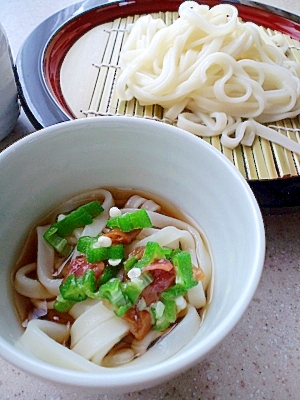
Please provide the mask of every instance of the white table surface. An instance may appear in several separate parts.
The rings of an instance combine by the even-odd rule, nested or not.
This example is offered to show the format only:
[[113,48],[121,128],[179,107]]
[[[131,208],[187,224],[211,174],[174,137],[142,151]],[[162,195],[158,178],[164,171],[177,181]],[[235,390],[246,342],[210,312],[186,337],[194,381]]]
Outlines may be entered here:
[[[143,391],[119,396],[105,395],[90,395],[70,390],[42,381],[19,370],[4,360],[0,358],[0,400],[16,399],[33,400],[150,400],[164,399],[169,400],[194,399],[198,400],[253,399],[282,400],[289,399],[300,400],[300,222],[300,213],[284,215],[264,216],[266,232],[267,248],[264,268],[260,284],[248,309],[238,324],[222,343],[201,362],[185,373],[160,386]],[[14,57],[28,34],[47,17],[59,10],[77,1],[70,0],[0,0],[0,20],[7,33]],[[1,150],[20,137],[35,130],[22,112],[14,131],[0,143]],[[300,0],[265,0],[262,2],[300,15]]]

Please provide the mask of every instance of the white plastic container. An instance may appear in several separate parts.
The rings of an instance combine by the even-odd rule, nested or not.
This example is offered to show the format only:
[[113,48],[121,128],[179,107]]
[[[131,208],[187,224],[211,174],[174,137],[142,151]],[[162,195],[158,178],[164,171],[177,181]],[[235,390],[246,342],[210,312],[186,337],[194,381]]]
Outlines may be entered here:
[[14,127],[17,121],[19,114],[19,104],[17,98],[17,89],[14,76],[13,69],[13,64],[10,47],[8,41],[6,34],[3,27],[0,22],[0,140],[4,139],[11,131]]

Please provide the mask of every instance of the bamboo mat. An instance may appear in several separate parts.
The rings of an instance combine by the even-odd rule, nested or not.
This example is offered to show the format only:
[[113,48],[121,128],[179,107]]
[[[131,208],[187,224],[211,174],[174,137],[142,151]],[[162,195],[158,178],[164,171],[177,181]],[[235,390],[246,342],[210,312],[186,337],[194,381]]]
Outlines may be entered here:
[[[118,61],[127,33],[127,26],[137,20],[139,16],[131,16],[124,18],[119,18],[111,22],[98,26],[80,39],[71,49],[64,60],[61,70],[62,92],[66,102],[76,118],[88,118],[98,116],[113,115],[132,116],[157,120],[166,123],[172,123],[163,117],[164,111],[161,107],[156,105],[143,107],[134,99],[128,102],[119,100],[114,90],[115,83],[119,75]],[[221,145],[219,137],[203,138],[221,152],[233,163],[247,180],[267,180],[300,175],[300,156],[267,140],[257,137],[251,147],[240,145],[232,150],[225,148]],[[277,128],[283,134],[298,142],[300,141],[298,129],[300,125],[300,116],[296,118],[283,120],[270,125]],[[266,33],[271,36],[279,33],[288,45],[288,58],[300,62],[300,43],[283,34],[267,29]],[[165,12],[151,15],[164,19],[167,24],[172,23],[178,16],[177,12]],[[81,83],[73,81],[71,77],[83,76]],[[70,74],[70,68],[74,72],[75,67],[78,73]]]

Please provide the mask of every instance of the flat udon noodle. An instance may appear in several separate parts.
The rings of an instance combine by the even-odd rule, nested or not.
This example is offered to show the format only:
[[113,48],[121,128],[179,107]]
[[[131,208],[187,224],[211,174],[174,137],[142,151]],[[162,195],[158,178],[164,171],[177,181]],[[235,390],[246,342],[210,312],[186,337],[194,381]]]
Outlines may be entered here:
[[53,294],[47,291],[47,290],[38,280],[29,278],[28,275],[37,269],[36,263],[32,263],[24,266],[20,268],[17,272],[15,276],[15,288],[18,293],[29,298],[40,299],[47,299],[53,298]]
[[152,200],[146,199],[145,198],[138,195],[132,195],[128,200],[125,205],[125,207],[130,208],[143,208],[150,211],[158,211],[162,208],[159,205]]
[[93,373],[105,373],[106,369],[96,365],[75,353],[66,347],[62,346],[61,343],[68,338],[69,332],[69,327],[49,321],[35,319],[29,322],[25,331],[16,343],[16,346],[22,350],[28,352],[44,362],[60,367],[68,369]]
[[[90,361],[86,352],[79,354],[60,344],[68,339],[69,331],[69,327],[49,321],[39,320],[36,319],[29,322],[25,331],[16,343],[16,347],[32,354],[39,359],[56,366],[67,369],[92,373],[109,373],[110,369],[100,365],[102,360],[99,354],[103,354],[108,348],[107,343],[104,342],[105,350],[101,351],[101,346],[97,340],[95,342],[99,344],[97,357],[95,357]],[[179,324],[165,336],[163,340],[154,346],[141,356],[127,364],[121,368],[129,368],[137,366],[149,367],[162,362],[178,352],[195,336],[200,327],[200,318],[195,308],[189,305],[187,314]],[[87,349],[91,346],[94,348],[94,343],[88,343]],[[101,329],[97,332],[101,335]],[[80,306],[85,302],[77,304]],[[110,331],[109,336],[113,333]]]
[[[41,359],[52,364],[62,367],[90,372],[96,372],[106,370],[100,366],[109,350],[129,333],[129,325],[124,320],[119,318],[99,300],[88,299],[74,305],[69,313],[76,320],[71,328],[53,322],[34,319],[28,322],[26,330],[19,340],[17,344]],[[211,263],[209,255],[200,235],[191,225],[175,218],[165,216],[156,212],[160,209],[159,205],[153,201],[134,194],[127,202],[122,212],[132,211],[139,208],[146,208],[153,224],[157,228],[143,229],[137,240],[131,245],[130,250],[137,246],[144,245],[151,240],[155,240],[163,246],[176,247],[180,245],[182,249],[190,252],[194,266],[201,266],[205,273],[206,278],[195,287],[189,290],[187,297],[189,302],[187,315],[183,319],[160,343],[146,352],[149,343],[159,337],[162,333],[154,334],[150,332],[142,342],[135,341],[131,349],[108,358],[108,366],[118,366],[128,362],[140,365],[150,365],[164,360],[177,352],[194,337],[200,326],[201,321],[196,309],[204,306],[206,302],[204,291],[207,287],[211,276]],[[38,280],[31,279],[25,276],[36,267],[35,263],[24,266],[16,276],[16,288],[20,293],[33,299],[38,297],[31,296],[30,289],[37,288],[40,299],[52,297],[57,290],[57,286],[61,279],[54,279],[50,271],[53,271],[53,261],[54,257],[48,246],[44,243],[47,249],[43,248],[43,234],[46,227],[38,227],[39,248],[40,258],[43,262],[43,266],[38,273]],[[100,193],[104,196],[103,206],[106,220],[95,224],[95,229],[90,230],[94,236],[100,233],[105,226],[108,218],[110,208],[115,204],[110,192],[99,190],[94,193],[96,198]],[[91,199],[84,194],[70,199],[66,205],[59,209],[62,214]],[[68,340],[70,335],[71,341],[70,349],[64,347],[59,344]],[[52,308],[51,303],[44,302],[42,307]],[[85,235],[85,227],[80,234]],[[132,359],[139,355],[138,361]],[[38,258],[37,269],[39,264]]]
[[60,284],[62,283],[62,279],[57,279],[53,278],[54,264],[54,249],[47,244],[43,237],[44,234],[51,225],[37,227],[38,241],[37,264],[37,274],[39,282],[54,296],[58,296],[60,294],[59,289]]
[[100,365],[104,357],[111,348],[122,339],[122,337],[129,333],[129,326],[123,319],[116,316],[114,312],[103,305],[101,301],[100,302],[84,313],[77,319],[71,329],[71,349],[76,353],[96,364]]
[[[238,18],[237,9],[231,5],[221,4],[211,8],[194,2],[186,1],[179,8],[179,18],[168,27],[161,19],[153,19],[150,15],[142,16],[132,27],[121,52],[120,61],[121,72],[118,77],[116,88],[119,98],[126,101],[136,98],[141,105],[159,104],[165,109],[164,117],[171,120],[177,120],[177,126],[200,136],[212,136],[221,135],[221,142],[225,147],[234,148],[241,142],[251,146],[256,134],[300,154],[300,144],[272,129],[261,124],[294,117],[300,113],[300,64],[287,58],[284,46],[276,46],[277,35],[273,40],[258,26],[249,22],[241,22]],[[249,119],[254,136],[252,142],[234,134],[245,118]],[[228,131],[230,135],[234,140],[228,140]],[[240,131],[246,131],[243,125]]]

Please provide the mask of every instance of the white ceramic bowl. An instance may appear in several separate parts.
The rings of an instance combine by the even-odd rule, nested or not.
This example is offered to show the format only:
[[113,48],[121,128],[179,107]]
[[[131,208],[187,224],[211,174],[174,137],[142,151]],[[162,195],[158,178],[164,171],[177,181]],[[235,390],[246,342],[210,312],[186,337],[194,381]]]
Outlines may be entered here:
[[[50,127],[25,137],[0,154],[0,207],[1,213],[0,236],[0,355],[23,370],[54,382],[101,393],[118,393],[138,390],[157,385],[171,378],[199,362],[231,331],[243,314],[252,298],[259,281],[264,261],[265,242],[263,222],[258,205],[247,183],[234,166],[220,153],[201,139],[174,127],[161,123],[129,117],[103,117],[72,121]],[[181,209],[191,216],[204,230],[212,252],[214,267],[214,287],[212,301],[200,330],[191,342],[175,355],[160,364],[142,368],[138,367],[130,371],[114,369],[104,376],[71,371],[52,366],[27,355],[13,345],[22,332],[13,304],[10,275],[17,251],[32,222],[46,213],[52,206],[78,192],[101,186],[133,187],[146,190],[172,200]]]

